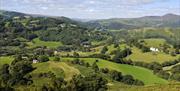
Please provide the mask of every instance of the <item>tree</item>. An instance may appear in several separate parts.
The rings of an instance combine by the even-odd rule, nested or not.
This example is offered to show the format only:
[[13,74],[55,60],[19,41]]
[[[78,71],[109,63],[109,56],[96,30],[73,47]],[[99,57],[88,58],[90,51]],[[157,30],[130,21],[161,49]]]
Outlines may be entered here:
[[60,61],[60,57],[57,57],[57,55],[54,59],[54,61]]
[[145,84],[141,81],[136,79],[135,80],[133,83],[134,85],[143,86]]
[[38,56],[38,61],[42,62],[46,62],[49,61],[49,57],[48,57],[44,55],[39,57]]
[[109,73],[109,69],[107,68],[103,68],[102,67],[101,72],[105,73]]
[[76,52],[75,53],[74,51],[73,56],[77,58],[79,57],[79,54]]
[[110,70],[110,75],[112,79],[117,81],[121,81],[122,77],[122,73],[114,70],[112,70],[111,72]]
[[31,34],[27,35],[27,37],[28,40],[34,40],[32,39],[39,37],[35,34]]
[[150,48],[145,46],[142,46],[141,50],[142,48],[142,52],[146,53],[144,52],[150,52]]
[[101,51],[102,54],[105,54],[108,50],[107,46],[104,46],[102,50]]
[[85,65],[86,67],[90,67],[90,63],[89,65],[88,61]]
[[84,77],[80,75],[74,76],[71,81],[72,86],[71,84],[71,86],[72,90],[70,91],[105,91],[107,90],[107,86],[106,83],[107,85],[107,80],[102,77],[99,76],[95,74],[91,74],[89,75],[85,77]]
[[123,75],[122,82],[123,82],[127,84],[132,85],[134,82],[134,80],[132,76],[130,75],[125,75],[124,77]]
[[67,82],[62,78],[54,78],[56,79],[51,79],[53,80],[52,83],[54,91],[63,91],[65,89]]
[[100,71],[99,70],[99,68],[97,64],[96,63],[95,61],[92,65],[92,67],[95,71],[96,72]]
[[120,44],[116,43],[114,44],[114,48],[120,47],[119,46],[119,45]]
[[7,85],[7,83],[11,76],[9,72],[9,65],[7,64],[5,64],[2,66],[1,73],[0,72],[3,84]]
[[13,60],[12,64],[10,66],[6,64],[4,65],[3,66],[2,71],[1,69],[1,74],[2,74],[1,78],[7,86],[11,86],[19,84],[22,85],[28,85],[29,83],[29,86],[32,82],[32,80],[26,75],[34,69],[31,64],[32,63],[27,60],[22,60],[24,59],[20,60],[16,60],[20,58],[17,57],[17,58]]

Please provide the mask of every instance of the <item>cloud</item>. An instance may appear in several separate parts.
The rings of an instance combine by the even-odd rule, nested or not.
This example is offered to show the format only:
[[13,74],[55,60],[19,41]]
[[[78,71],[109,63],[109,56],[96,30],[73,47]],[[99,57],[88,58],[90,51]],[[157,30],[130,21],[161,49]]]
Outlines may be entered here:
[[0,0],[2,3],[0,6],[1,9],[12,10],[28,13],[34,13],[52,15],[61,16],[61,15],[69,17],[90,18],[99,18],[118,17],[132,17],[156,14],[169,13],[180,13],[180,8],[179,4],[180,4],[179,0]]
[[49,8],[47,7],[40,7],[44,10],[47,10]]

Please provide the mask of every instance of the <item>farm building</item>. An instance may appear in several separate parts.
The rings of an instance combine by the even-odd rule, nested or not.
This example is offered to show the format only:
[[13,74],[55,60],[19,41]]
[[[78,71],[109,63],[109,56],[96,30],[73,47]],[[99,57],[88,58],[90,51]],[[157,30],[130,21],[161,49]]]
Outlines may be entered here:
[[33,63],[38,63],[39,61],[35,59],[33,59]]
[[158,48],[150,47],[150,50],[153,52],[159,52],[159,49]]

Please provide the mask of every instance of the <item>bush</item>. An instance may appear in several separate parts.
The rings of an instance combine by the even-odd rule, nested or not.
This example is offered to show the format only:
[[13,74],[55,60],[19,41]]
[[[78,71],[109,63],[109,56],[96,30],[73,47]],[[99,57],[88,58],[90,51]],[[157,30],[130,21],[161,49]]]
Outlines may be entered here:
[[57,55],[54,59],[54,61],[60,61],[60,57],[57,57]]
[[49,61],[49,57],[48,57],[44,55],[39,57],[38,56],[38,61],[42,62],[46,62]]

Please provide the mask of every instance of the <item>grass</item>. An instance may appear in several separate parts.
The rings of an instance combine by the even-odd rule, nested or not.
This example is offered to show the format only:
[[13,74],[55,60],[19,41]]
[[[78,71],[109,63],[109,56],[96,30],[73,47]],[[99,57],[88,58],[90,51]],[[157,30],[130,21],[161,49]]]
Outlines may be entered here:
[[5,64],[9,64],[13,61],[13,57],[9,56],[4,56],[0,57],[0,67]]
[[[118,49],[116,48],[114,48],[114,44],[112,44],[108,46],[108,50],[107,53],[109,54],[113,51]],[[127,46],[126,44],[120,44],[119,46],[120,50],[124,50]]]
[[[77,53],[81,56],[87,56],[95,54],[98,54],[100,52],[88,52],[76,51],[76,53]],[[62,56],[66,56],[68,54],[71,56],[73,56],[73,52],[74,54],[73,50],[72,52],[60,52],[58,53]]]
[[165,41],[167,40],[163,39],[152,38],[150,39],[143,39],[145,42],[147,46],[152,47],[157,47],[157,48],[161,46],[159,45],[162,45],[167,42]]
[[179,65],[180,65],[180,63],[177,63],[177,64],[169,66],[163,67],[163,70],[167,71],[171,70],[174,66]]
[[71,79],[72,76],[76,74],[80,74],[79,70],[66,64],[65,62],[58,62],[48,61],[50,62],[45,62],[34,64],[32,65],[38,69],[36,69],[30,74],[33,74],[44,73],[50,71],[54,73],[57,77],[65,77],[66,81],[67,80]]
[[180,91],[180,83],[174,82],[169,84],[160,85],[146,86],[138,87],[140,86],[134,86],[127,88],[127,90],[125,91]]
[[171,82],[168,84],[159,84],[148,86],[133,86],[124,84],[117,82],[115,82],[110,85],[112,86],[108,86],[108,90],[106,91],[180,91],[179,88],[180,90],[180,83],[176,82]]
[[46,46],[50,48],[57,48],[59,46],[64,45],[60,42],[56,42],[48,41],[42,41],[38,38],[36,38],[31,41],[33,42],[28,42],[27,44],[31,47],[44,46]]
[[[134,66],[123,64],[119,64],[112,62],[106,60],[98,59],[99,60],[101,61],[97,62],[97,65],[101,68],[108,68],[110,69],[119,71],[123,73],[124,74],[129,74],[133,76],[133,77],[142,81],[147,85],[158,84],[165,84],[169,82],[165,80],[156,76],[157,75],[154,75],[152,71],[145,68]],[[91,64],[96,60],[96,58],[79,58],[82,60]],[[73,58],[63,58],[61,59],[65,61],[68,60],[73,60]]]
[[134,61],[138,61],[149,62],[157,62],[161,63],[167,61],[178,59],[179,56],[171,56],[171,55],[160,52],[159,52],[156,54],[155,54],[151,52],[149,52],[145,53],[141,52],[141,50],[135,47],[133,47],[132,50],[133,53],[129,56],[128,55],[127,59],[130,59]]

